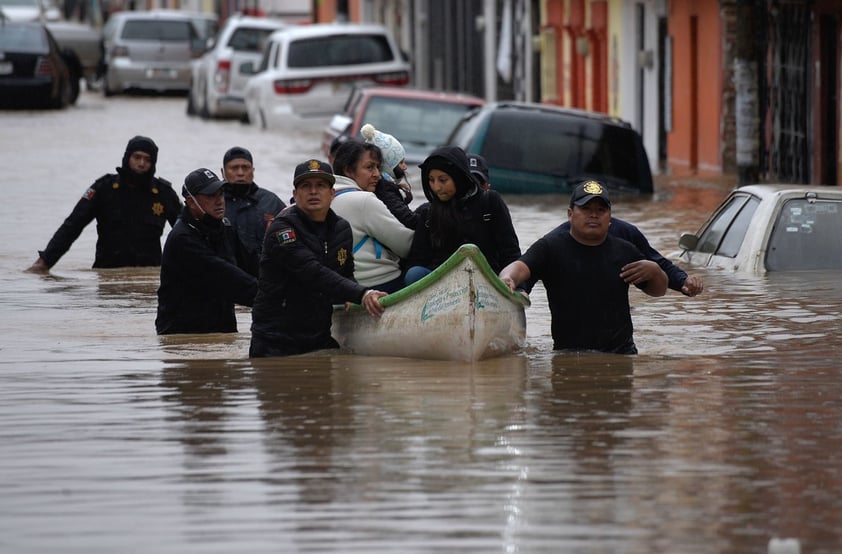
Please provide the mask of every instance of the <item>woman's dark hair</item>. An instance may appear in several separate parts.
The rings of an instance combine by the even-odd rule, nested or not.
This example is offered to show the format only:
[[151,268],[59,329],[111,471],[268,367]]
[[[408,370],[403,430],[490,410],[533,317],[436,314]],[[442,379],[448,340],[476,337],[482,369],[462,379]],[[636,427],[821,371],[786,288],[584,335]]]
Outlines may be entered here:
[[338,148],[334,156],[333,168],[334,174],[348,177],[345,172],[349,170],[353,173],[358,163],[363,156],[365,152],[370,152],[371,157],[380,165],[382,161],[382,153],[379,147],[373,144],[365,143],[359,140],[351,139],[341,144]]

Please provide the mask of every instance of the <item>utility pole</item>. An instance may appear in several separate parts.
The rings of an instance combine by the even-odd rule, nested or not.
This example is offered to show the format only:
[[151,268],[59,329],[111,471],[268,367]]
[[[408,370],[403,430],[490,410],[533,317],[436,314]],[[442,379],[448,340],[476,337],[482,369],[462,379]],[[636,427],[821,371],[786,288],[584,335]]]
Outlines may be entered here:
[[736,132],[736,157],[738,172],[738,184],[743,185],[757,182],[759,175],[759,109],[758,86],[758,66],[755,42],[756,38],[754,30],[755,20],[754,0],[736,0],[736,27],[734,69]]

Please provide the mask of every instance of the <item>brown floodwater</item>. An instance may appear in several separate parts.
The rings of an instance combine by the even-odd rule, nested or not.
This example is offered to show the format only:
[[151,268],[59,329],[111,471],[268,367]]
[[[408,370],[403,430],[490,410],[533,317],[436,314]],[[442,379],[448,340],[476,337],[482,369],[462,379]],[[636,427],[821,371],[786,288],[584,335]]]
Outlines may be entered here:
[[[318,153],[319,126],[293,136],[264,132],[232,121],[208,122],[186,117],[184,98],[101,96],[85,92],[77,106],[60,112],[0,112],[0,152],[7,168],[1,212],[0,288],[0,551],[7,552],[640,552],[765,552],[772,539],[795,538],[805,554],[840,552],[842,541],[842,371],[839,366],[842,274],[812,272],[754,277],[704,270],[705,294],[692,300],[673,292],[656,300],[631,289],[638,357],[552,353],[546,297],[538,286],[527,314],[529,343],[522,353],[472,364],[323,353],[286,359],[248,360],[250,311],[239,310],[240,334],[157,337],[154,331],[158,270],[91,270],[96,233],[92,224],[47,277],[24,272],[92,180],[118,165],[127,139],[145,133],[161,146],[157,173],[177,183],[194,167],[220,168],[223,151],[237,143],[254,151],[257,183],[288,198],[293,165]],[[659,250],[672,254],[680,231],[695,230],[729,190],[722,183],[663,181],[654,198],[620,198],[614,214],[638,224]],[[524,249],[565,217],[566,197],[506,197]]]

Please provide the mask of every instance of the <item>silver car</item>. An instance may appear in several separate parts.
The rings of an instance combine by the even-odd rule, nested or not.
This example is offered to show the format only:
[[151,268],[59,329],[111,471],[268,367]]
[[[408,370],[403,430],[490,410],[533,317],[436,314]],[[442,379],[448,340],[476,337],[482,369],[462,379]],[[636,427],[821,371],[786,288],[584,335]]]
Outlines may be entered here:
[[110,96],[132,88],[147,89],[159,91],[186,91],[190,89],[191,73],[191,61],[203,53],[204,37],[200,34],[195,15],[173,11],[154,10],[142,12],[117,12],[110,18],[104,29],[105,57],[106,70],[103,86],[104,95]]

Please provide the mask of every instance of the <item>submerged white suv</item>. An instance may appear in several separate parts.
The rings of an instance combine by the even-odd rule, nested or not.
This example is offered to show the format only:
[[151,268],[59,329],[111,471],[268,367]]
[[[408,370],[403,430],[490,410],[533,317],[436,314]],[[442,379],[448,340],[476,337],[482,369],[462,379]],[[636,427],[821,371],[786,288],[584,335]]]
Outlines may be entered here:
[[187,113],[191,115],[197,114],[204,118],[213,117],[242,117],[245,113],[243,94],[249,75],[242,74],[242,65],[250,63],[252,67],[260,62],[266,41],[273,32],[286,26],[283,22],[267,18],[239,15],[234,15],[229,18],[204,55],[192,64],[192,76],[188,98]]
[[260,65],[246,85],[245,102],[249,121],[264,128],[287,127],[304,118],[319,116],[327,117],[341,110],[353,86],[367,84],[406,86],[410,80],[410,64],[398,48],[390,32],[382,25],[348,24],[320,24],[290,27],[274,32],[269,38]]

